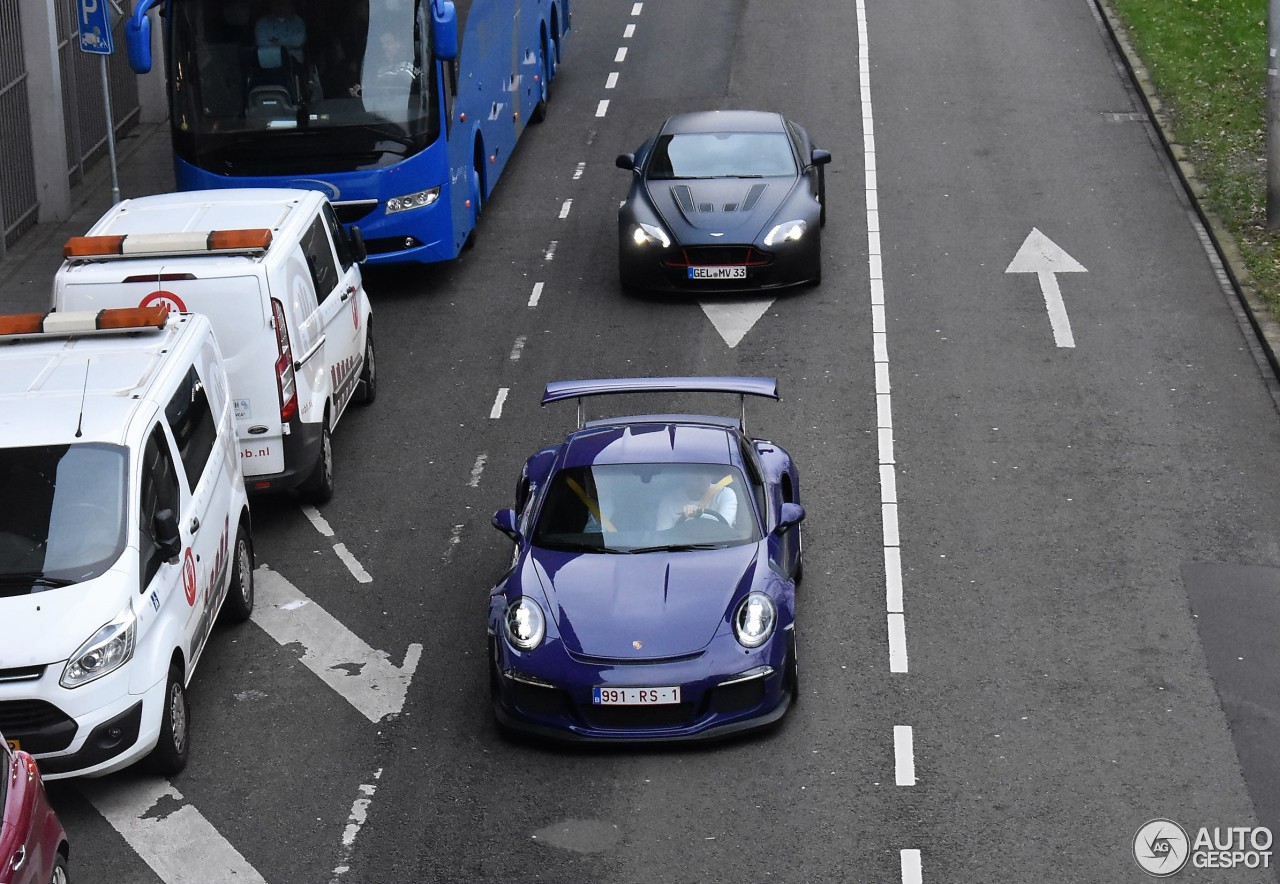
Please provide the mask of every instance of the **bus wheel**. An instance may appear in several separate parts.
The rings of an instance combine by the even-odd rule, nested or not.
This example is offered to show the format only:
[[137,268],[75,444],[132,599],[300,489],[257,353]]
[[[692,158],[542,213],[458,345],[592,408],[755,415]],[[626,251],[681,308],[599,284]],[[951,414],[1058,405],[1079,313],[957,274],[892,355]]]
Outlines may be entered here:
[[537,124],[545,121],[547,114],[547,108],[550,98],[552,61],[549,52],[550,48],[544,38],[541,44],[541,87],[540,98],[530,117],[530,123]]
[[464,248],[471,249],[475,247],[477,236],[477,228],[482,209],[481,178],[479,168],[474,166],[471,184],[472,197],[472,225],[464,244]]

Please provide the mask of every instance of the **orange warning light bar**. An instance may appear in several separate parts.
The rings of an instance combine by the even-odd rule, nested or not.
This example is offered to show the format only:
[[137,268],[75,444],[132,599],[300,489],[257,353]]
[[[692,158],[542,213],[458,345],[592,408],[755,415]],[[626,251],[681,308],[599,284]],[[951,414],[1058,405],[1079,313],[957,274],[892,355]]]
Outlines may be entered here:
[[64,245],[64,257],[70,260],[104,259],[183,255],[194,256],[204,254],[260,254],[268,250],[273,240],[272,230],[265,228],[206,231],[186,231],[166,233],[148,233],[70,237]]

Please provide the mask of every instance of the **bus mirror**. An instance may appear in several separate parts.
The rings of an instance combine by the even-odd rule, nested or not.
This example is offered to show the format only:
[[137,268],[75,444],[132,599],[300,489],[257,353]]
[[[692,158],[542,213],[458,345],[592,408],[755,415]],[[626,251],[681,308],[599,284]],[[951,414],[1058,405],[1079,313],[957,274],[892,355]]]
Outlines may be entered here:
[[364,263],[368,256],[367,248],[361,232],[359,228],[353,225],[349,229],[349,238],[351,258],[357,263]]
[[128,58],[131,69],[137,74],[145,74],[150,72],[152,66],[151,45],[151,20],[143,13],[142,15],[132,16],[125,21],[125,32]]
[[434,48],[436,58],[445,61],[451,61],[457,59],[459,38],[458,32],[455,6],[452,0],[437,0],[433,4],[434,34]]

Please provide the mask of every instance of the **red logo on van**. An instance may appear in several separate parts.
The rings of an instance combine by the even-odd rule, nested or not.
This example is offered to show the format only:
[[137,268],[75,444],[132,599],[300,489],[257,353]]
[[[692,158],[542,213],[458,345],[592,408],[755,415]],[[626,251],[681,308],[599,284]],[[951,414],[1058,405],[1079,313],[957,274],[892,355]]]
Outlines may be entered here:
[[185,554],[182,576],[184,589],[189,606],[194,606],[196,599],[196,571],[193,553],[191,548],[187,548]]
[[148,307],[162,303],[167,305],[171,312],[186,313],[187,309],[180,297],[175,293],[164,290],[157,290],[148,295],[140,302],[139,307]]

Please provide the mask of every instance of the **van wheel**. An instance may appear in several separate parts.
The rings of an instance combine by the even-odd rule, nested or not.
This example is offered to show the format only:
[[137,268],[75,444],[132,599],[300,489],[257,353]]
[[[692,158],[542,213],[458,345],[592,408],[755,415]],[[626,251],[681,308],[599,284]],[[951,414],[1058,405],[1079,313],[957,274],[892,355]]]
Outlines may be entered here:
[[189,747],[189,710],[181,671],[177,665],[172,665],[169,670],[163,705],[161,728],[157,745],[147,758],[146,764],[150,772],[164,776],[172,776],[182,771],[187,763]]
[[243,623],[250,618],[254,604],[254,559],[252,542],[243,525],[238,528],[233,555],[233,564],[234,570],[227,597],[222,610],[222,616],[230,623]]
[[368,405],[376,399],[377,391],[376,363],[375,356],[372,324],[370,321],[366,333],[366,344],[364,358],[364,365],[359,379],[355,397],[357,402]]
[[305,487],[304,494],[307,500],[313,503],[325,503],[332,499],[335,488],[332,443],[328,418],[326,414],[321,437],[320,453],[312,475]]

